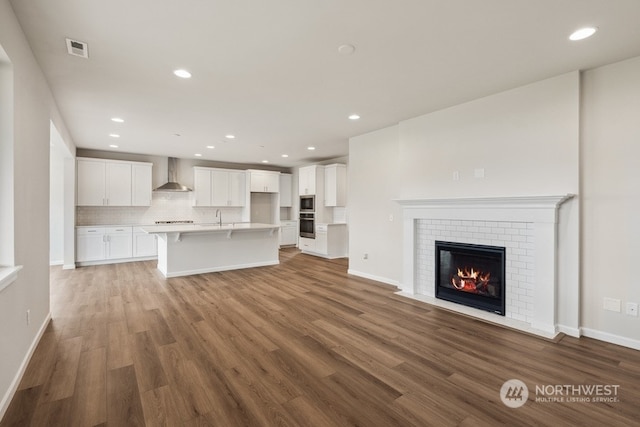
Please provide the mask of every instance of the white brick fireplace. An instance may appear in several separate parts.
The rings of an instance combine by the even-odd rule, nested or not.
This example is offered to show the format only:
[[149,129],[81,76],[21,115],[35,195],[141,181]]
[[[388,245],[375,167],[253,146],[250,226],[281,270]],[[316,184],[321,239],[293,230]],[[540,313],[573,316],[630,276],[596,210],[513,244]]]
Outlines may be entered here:
[[[557,295],[557,230],[559,206],[574,195],[548,196],[404,200],[398,200],[403,209],[404,232],[403,247],[403,272],[400,294],[468,315],[546,337],[554,337],[558,332],[556,315]],[[506,251],[505,280],[506,312],[503,316],[435,298],[435,240],[504,247]]]

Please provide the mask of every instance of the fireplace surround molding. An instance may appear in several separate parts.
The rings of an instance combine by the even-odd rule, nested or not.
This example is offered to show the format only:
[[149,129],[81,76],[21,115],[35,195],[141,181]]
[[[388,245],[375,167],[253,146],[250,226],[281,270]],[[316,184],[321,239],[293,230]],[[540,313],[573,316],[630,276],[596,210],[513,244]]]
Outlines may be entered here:
[[[403,213],[403,271],[399,294],[481,319],[549,338],[555,337],[558,333],[557,316],[557,308],[558,212],[560,205],[575,196],[574,194],[557,195],[488,197],[482,198],[418,199],[399,199],[395,201],[401,205]],[[532,283],[528,292],[530,300],[526,318],[506,317],[501,316],[435,298],[435,279],[433,275],[427,278],[428,283],[426,288],[417,283],[418,245],[418,223],[422,220],[439,223],[455,224],[459,222],[516,223],[527,229],[532,243],[523,243],[531,254],[531,260],[528,264]],[[462,243],[487,243],[487,239],[473,237],[466,241],[460,237],[452,239]]]

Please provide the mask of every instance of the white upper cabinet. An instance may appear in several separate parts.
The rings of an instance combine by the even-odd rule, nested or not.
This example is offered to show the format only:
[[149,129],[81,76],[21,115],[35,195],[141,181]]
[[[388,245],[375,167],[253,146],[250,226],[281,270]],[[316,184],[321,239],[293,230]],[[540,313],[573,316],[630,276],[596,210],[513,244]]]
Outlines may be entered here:
[[130,163],[116,163],[106,162],[106,191],[105,193],[107,206],[131,206],[132,202],[132,174],[131,176],[132,167]]
[[211,170],[211,187],[212,191],[211,200],[211,206],[230,206],[229,187],[229,175],[228,171],[222,170]]
[[292,174],[280,174],[280,207],[293,207],[292,192]]
[[241,207],[245,205],[246,199],[246,175],[244,171],[198,167],[194,167],[194,189],[193,206],[232,207]]
[[347,169],[345,165],[341,164],[334,164],[325,166],[324,174],[325,184],[325,206],[330,207],[339,207],[346,206]]
[[104,160],[96,159],[77,159],[77,206],[104,206],[106,201],[106,164]]
[[317,187],[317,182],[318,174],[323,168],[322,166],[314,165],[299,168],[299,195],[316,195]]
[[280,190],[280,172],[269,171],[250,170],[250,192],[259,192],[278,193]]
[[228,175],[229,175],[228,181],[229,185],[229,198],[230,206],[236,206],[238,207],[245,206],[247,193],[246,188],[246,173],[243,171],[229,171]]
[[152,163],[145,163],[86,158],[77,158],[77,206],[147,206],[151,205],[152,176],[151,171]]
[[211,170],[204,168],[194,167],[194,176],[193,201],[193,206],[212,206],[212,185]]
[[132,206],[150,206],[152,198],[152,164],[143,163],[139,164],[135,163],[131,165],[132,169]]

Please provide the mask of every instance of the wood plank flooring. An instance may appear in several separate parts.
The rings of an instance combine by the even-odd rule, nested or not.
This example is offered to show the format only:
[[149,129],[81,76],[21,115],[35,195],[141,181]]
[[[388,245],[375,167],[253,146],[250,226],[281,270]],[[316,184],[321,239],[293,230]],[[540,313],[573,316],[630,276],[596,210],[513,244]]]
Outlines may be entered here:
[[[555,343],[489,324],[397,296],[390,286],[347,275],[347,260],[329,261],[305,255],[292,248],[281,252],[281,265],[164,280],[156,270],[154,261],[89,267],[65,272],[58,267],[51,269],[52,319],[0,426],[404,426],[563,425],[590,426],[637,425],[640,414],[640,352],[589,339],[564,338]],[[618,403],[536,403],[535,386],[552,384],[619,384]],[[503,382],[514,377],[529,385],[529,401],[515,410],[502,404],[499,394]]]

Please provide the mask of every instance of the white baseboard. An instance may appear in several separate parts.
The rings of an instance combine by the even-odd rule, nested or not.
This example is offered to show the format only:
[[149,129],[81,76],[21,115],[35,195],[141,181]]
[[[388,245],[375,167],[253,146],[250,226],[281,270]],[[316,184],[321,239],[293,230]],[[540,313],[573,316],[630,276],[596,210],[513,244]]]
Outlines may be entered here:
[[163,271],[158,267],[161,273],[167,278],[172,278],[186,276],[191,275],[225,271],[232,270],[252,268],[259,267],[271,266],[280,264],[278,259],[273,261],[268,261],[235,265],[219,267],[213,267],[201,269],[189,270],[174,272],[168,274],[164,271]]
[[352,269],[348,269],[348,274],[354,275],[360,277],[376,281],[391,285],[392,285],[399,288],[399,283],[398,281],[383,277],[369,274],[358,271]]
[[563,325],[557,325],[558,332],[563,333],[567,335],[575,338],[579,338],[581,336],[580,329],[580,328],[571,327]]
[[64,264],[62,268],[64,269],[62,270],[67,270],[76,269],[76,265],[75,263],[73,264]]
[[588,328],[581,328],[582,335],[587,337],[592,338],[614,344],[638,350],[640,350],[640,340],[633,339],[609,333]]
[[55,261],[50,261],[50,266],[56,266],[63,265],[64,263],[64,261],[62,260],[53,260]]
[[51,313],[49,312],[29,348],[9,388],[0,402],[0,420],[3,418],[15,394],[33,354],[51,319]]

